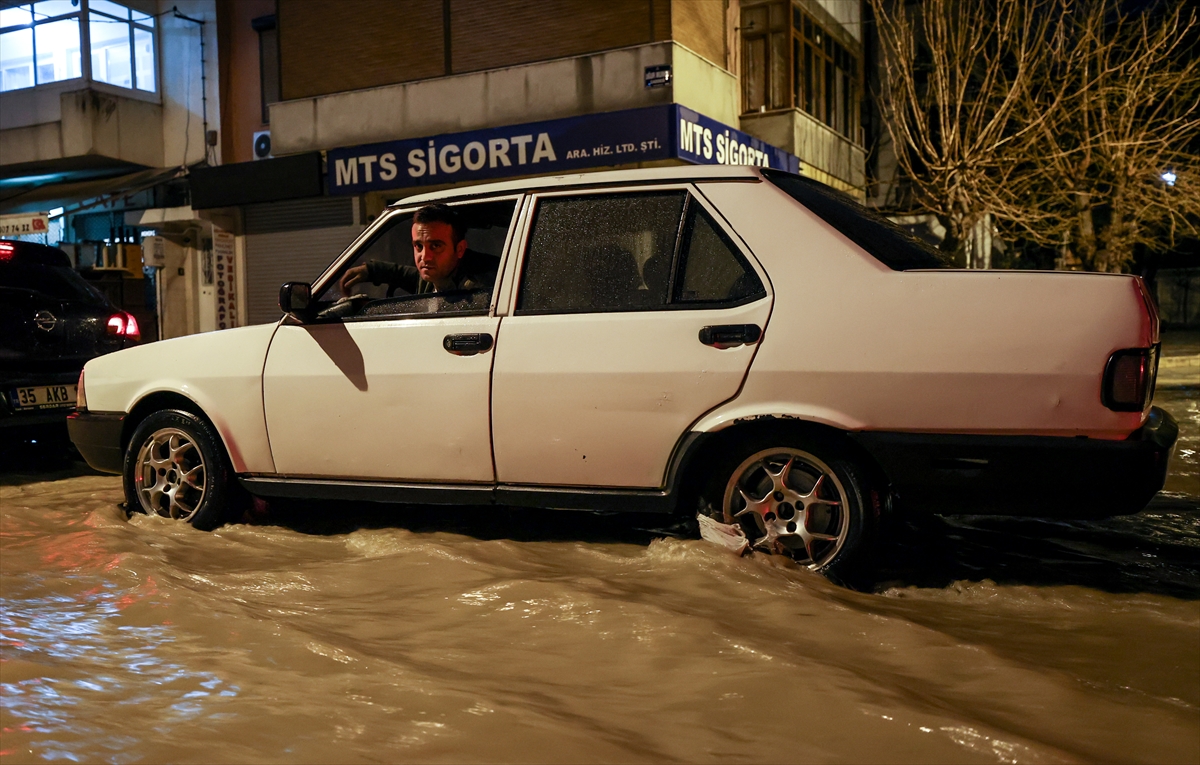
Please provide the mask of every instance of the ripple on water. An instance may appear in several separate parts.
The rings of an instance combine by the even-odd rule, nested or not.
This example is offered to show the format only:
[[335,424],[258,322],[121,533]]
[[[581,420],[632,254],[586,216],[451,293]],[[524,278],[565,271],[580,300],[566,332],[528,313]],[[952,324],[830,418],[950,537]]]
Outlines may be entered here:
[[[1044,762],[1098,761],[1193,762],[1200,760],[1200,516],[1182,488],[1136,517],[1065,523],[988,518],[918,519],[889,539],[887,580],[876,593],[844,590],[790,562],[763,556],[738,558],[700,541],[615,533],[612,522],[572,516],[379,511],[347,507],[268,525],[235,524],[209,534],[142,516],[123,518],[118,479],[81,475],[0,485],[0,690],[4,760],[201,761],[785,761]],[[1169,405],[1184,409],[1185,445],[1200,436],[1193,398],[1181,394]],[[1184,453],[1181,471],[1185,487],[1192,457]]]

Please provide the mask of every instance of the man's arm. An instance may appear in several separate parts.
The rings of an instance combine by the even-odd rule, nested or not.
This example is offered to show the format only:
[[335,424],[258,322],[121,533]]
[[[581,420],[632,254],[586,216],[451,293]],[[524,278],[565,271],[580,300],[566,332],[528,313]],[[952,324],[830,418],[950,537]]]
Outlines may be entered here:
[[419,275],[415,267],[401,265],[387,261],[369,260],[364,264],[352,267],[344,273],[339,283],[344,295],[348,295],[351,287],[364,281],[369,281],[375,285],[386,284],[392,288],[400,287],[410,293],[416,293],[419,281]]
[[492,256],[468,250],[460,265],[456,287],[460,289],[482,289],[491,291],[495,283],[500,259]]

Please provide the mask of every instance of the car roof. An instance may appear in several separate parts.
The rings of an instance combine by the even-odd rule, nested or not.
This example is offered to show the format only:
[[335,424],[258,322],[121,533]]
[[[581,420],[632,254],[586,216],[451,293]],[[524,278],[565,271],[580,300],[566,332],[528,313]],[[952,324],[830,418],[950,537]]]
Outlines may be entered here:
[[403,207],[446,199],[533,191],[551,188],[638,184],[660,182],[690,182],[706,180],[761,181],[760,168],[752,166],[690,165],[680,166],[590,172],[545,176],[466,186],[459,186],[402,198],[389,207]]
[[24,265],[59,266],[71,267],[71,260],[64,251],[58,248],[42,244],[18,240],[0,239],[0,262],[17,263]]

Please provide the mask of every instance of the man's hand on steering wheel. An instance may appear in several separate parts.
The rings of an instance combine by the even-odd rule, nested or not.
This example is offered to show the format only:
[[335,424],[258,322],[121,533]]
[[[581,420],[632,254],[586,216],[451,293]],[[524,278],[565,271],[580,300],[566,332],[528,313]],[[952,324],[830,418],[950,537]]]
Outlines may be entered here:
[[344,273],[339,282],[339,286],[343,294],[348,296],[350,288],[357,284],[367,280],[367,266],[365,264],[351,267]]

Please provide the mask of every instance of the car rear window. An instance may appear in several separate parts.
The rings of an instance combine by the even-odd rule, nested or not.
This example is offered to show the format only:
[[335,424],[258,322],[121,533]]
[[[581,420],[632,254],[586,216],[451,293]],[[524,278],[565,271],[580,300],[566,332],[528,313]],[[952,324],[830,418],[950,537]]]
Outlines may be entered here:
[[96,305],[104,305],[106,300],[103,294],[87,282],[71,268],[64,266],[53,266],[21,263],[0,263],[0,289],[13,289],[37,293],[54,299]]
[[668,278],[643,280],[642,270],[669,273],[686,197],[685,191],[552,197],[539,202],[532,228],[517,313],[580,313],[645,310],[668,304]]
[[792,174],[764,169],[763,176],[875,258],[894,270],[951,268],[944,254],[867,207],[859,204],[837,191],[816,181]]

